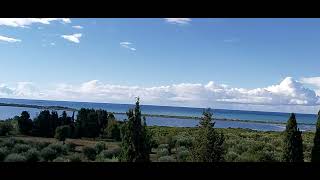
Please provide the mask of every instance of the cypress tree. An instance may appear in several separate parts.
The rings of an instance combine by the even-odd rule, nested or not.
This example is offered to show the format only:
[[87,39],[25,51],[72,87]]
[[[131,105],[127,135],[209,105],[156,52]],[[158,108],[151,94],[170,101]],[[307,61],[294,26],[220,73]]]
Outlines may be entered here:
[[320,110],[318,113],[318,117],[316,125],[316,130],[314,140],[314,145],[312,149],[311,157],[311,161],[314,162],[320,162]]
[[128,118],[126,122],[123,125],[121,129],[122,139],[120,159],[120,161],[127,162],[149,162],[149,155],[151,151],[151,138],[146,128],[144,123],[141,118],[141,114],[139,102],[139,98],[137,98],[135,109],[130,109],[127,113]]
[[192,148],[191,155],[192,160],[198,162],[219,162],[224,161],[225,148],[224,147],[224,135],[221,133],[216,132],[214,128],[215,122],[213,122],[213,115],[210,111],[210,109],[208,109],[203,112],[203,116],[200,121],[199,124],[199,131],[195,139],[195,141]]
[[303,162],[304,160],[303,152],[303,148],[302,133],[297,126],[297,123],[296,118],[294,113],[292,113],[288,121],[286,126],[284,142],[283,159],[286,162]]

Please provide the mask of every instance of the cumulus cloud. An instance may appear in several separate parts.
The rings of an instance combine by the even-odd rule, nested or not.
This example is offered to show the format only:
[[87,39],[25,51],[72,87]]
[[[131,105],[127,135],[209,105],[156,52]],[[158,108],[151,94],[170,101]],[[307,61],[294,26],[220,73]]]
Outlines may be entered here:
[[73,28],[78,29],[83,29],[83,27],[78,25],[76,26],[72,26]]
[[297,81],[290,77],[287,77],[278,84],[262,88],[249,89],[241,88],[236,88],[221,84],[211,81],[206,84],[201,84],[183,83],[164,86],[149,87],[129,86],[106,84],[96,80],[89,81],[77,85],[65,84],[61,84],[49,90],[45,90],[41,91],[35,87],[33,83],[19,83],[16,88],[10,88],[4,85],[0,86],[0,95],[3,96],[6,94],[21,97],[27,96],[28,97],[49,99],[58,100],[91,101],[100,102],[131,103],[136,96],[140,96],[144,104],[183,106],[205,107],[226,108],[244,109],[244,107],[251,107],[256,110],[267,110],[278,111],[282,110],[289,111],[295,110],[312,111],[320,106],[320,97],[316,94],[314,90],[304,87],[302,83]]
[[46,94],[40,91],[34,83],[30,82],[18,82],[14,88],[10,87],[4,84],[0,84],[0,97],[16,98],[20,98],[41,99],[48,96],[48,94]]
[[168,22],[174,24],[188,24],[192,21],[191,20],[190,18],[164,18],[166,22]]
[[120,42],[120,46],[121,46],[125,48],[129,49],[133,51],[136,51],[136,48],[131,47],[131,44],[133,43],[129,42]]
[[50,24],[51,21],[59,21],[63,23],[71,23],[71,20],[68,18],[0,18],[0,25],[14,27],[27,27],[32,24],[36,23],[45,24]]
[[3,36],[0,35],[0,41],[3,41],[11,43],[18,42],[22,42],[20,41],[22,40],[9,37]]
[[301,82],[304,83],[316,86],[320,88],[320,77],[311,77],[307,78],[303,78],[302,77]]
[[75,33],[77,34],[67,35],[61,35],[61,37],[71,42],[78,43],[80,43],[80,39],[82,36],[82,34],[80,33]]

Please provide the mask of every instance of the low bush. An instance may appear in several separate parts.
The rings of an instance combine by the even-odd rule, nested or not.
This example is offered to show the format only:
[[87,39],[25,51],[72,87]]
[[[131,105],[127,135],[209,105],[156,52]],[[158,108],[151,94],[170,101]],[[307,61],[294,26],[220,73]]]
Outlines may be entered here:
[[13,130],[14,129],[11,123],[9,122],[0,122],[0,136],[5,136],[9,134],[9,132]]
[[15,145],[12,150],[13,153],[18,153],[18,154],[26,152],[30,149],[31,149],[31,146],[27,144],[15,144]]
[[34,147],[39,151],[40,151],[46,147],[50,145],[50,143],[46,142],[34,142],[33,144],[33,148]]
[[190,153],[188,149],[184,147],[180,147],[177,151],[176,153],[177,157],[177,161],[180,162],[186,162],[188,160]]
[[157,147],[160,149],[169,149],[169,144],[161,144]]
[[3,161],[5,158],[9,153],[9,151],[7,147],[0,147],[0,161]]
[[88,159],[93,161],[94,160],[95,160],[97,154],[95,148],[89,147],[84,147],[82,151],[83,151],[83,153],[87,158]]
[[16,139],[12,138],[10,138],[6,139],[6,140],[2,142],[2,146],[5,147],[7,147],[9,149],[13,148],[17,142]]
[[228,151],[226,155],[225,156],[225,160],[228,162],[234,162],[239,158],[239,154],[235,153],[237,152],[232,151]]
[[169,155],[169,153],[168,149],[164,148],[161,148],[160,150],[160,147],[157,151],[157,155],[158,157],[167,156]]
[[56,150],[57,156],[63,155],[66,155],[68,151],[67,148],[67,146],[66,145],[62,145],[62,144],[57,143],[55,144],[51,144],[47,147],[53,149],[55,152]]
[[96,151],[96,154],[98,154],[104,150],[107,149],[106,144],[103,142],[99,142],[97,143],[96,143],[95,147],[94,147]]
[[40,153],[36,148],[32,148],[30,149],[26,152],[23,154],[26,158],[26,161],[29,162],[38,162],[40,159]]
[[52,161],[54,162],[69,162],[69,160],[63,157],[57,157],[57,158]]
[[55,159],[56,157],[57,159],[58,153],[56,152],[57,151],[49,147],[44,147],[46,148],[42,149],[40,153],[42,158],[46,161],[51,161]]
[[15,153],[11,153],[13,154],[10,154],[6,157],[4,161],[7,162],[25,162],[27,161],[26,157],[23,156],[23,155]]
[[66,147],[69,152],[75,152],[76,147],[77,145],[76,144],[71,142],[71,143],[66,144]]
[[104,150],[96,156],[96,160],[102,162],[100,161],[104,161],[106,159],[117,158],[119,156],[120,150],[118,149],[110,149],[108,150]]
[[75,153],[73,154],[69,156],[68,155],[69,162],[82,162],[82,160],[84,157],[79,153]]
[[159,158],[158,161],[161,162],[176,162],[176,160],[171,156],[163,156]]

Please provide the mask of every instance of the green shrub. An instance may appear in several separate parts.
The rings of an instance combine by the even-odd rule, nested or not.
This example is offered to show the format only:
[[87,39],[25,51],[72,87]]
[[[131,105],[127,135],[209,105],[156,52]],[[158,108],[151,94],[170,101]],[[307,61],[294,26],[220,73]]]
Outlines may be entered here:
[[56,143],[58,144],[51,144],[47,147],[50,148],[56,151],[57,155],[58,156],[62,155],[66,155],[67,153],[67,146],[65,145],[60,144]]
[[159,158],[158,161],[161,162],[176,162],[176,160],[171,156],[163,156]]
[[23,154],[26,158],[26,161],[29,162],[38,162],[40,159],[40,153],[36,148],[32,148],[30,149],[26,152]]
[[5,158],[9,153],[9,151],[7,147],[0,147],[0,161],[3,161]]
[[12,150],[13,153],[19,153],[17,154],[26,152],[32,147],[30,145],[26,144],[15,144],[15,145]]
[[57,159],[58,153],[56,152],[57,151],[49,147],[44,147],[46,148],[42,149],[40,153],[42,158],[46,161],[51,161],[55,159],[56,157]]
[[192,144],[193,140],[191,137],[183,136],[177,136],[176,139],[176,147],[184,146],[187,147],[191,147],[193,143]]
[[158,157],[167,156],[169,155],[169,153],[168,149],[164,148],[160,149],[157,150],[157,155]]
[[96,154],[97,156],[95,148],[89,147],[84,147],[83,150],[84,155],[90,160],[93,160],[91,161],[95,160]]
[[160,149],[169,149],[169,144],[161,144],[157,147]]
[[66,146],[67,150],[71,152],[75,152],[75,150],[77,145],[76,144],[71,142],[71,143],[66,144]]
[[15,153],[11,153],[13,154],[10,154],[6,157],[4,161],[7,162],[26,162],[26,157],[23,156],[23,155]]
[[182,162],[186,162],[189,157],[190,153],[188,149],[187,151],[187,148],[183,147],[185,148],[180,148],[178,149],[176,155],[177,153],[177,161]]
[[104,162],[104,160],[118,157],[120,152],[120,149],[112,149],[108,150],[104,150],[96,156],[96,160],[102,162]]
[[96,154],[98,154],[107,148],[105,143],[103,142],[100,142],[96,143],[95,147],[94,147],[96,151]]
[[16,139],[12,138],[10,138],[6,139],[6,140],[2,142],[2,146],[4,146],[10,149],[14,147],[17,142]]
[[106,159],[102,162],[119,162],[119,159],[116,157],[114,157],[110,159]]
[[232,151],[229,150],[226,155],[225,158],[227,162],[235,162],[238,158],[239,156],[240,155],[235,152],[231,150]]
[[121,140],[120,126],[118,122],[114,120],[109,120],[107,128],[104,130],[104,134],[109,138],[115,139],[117,141]]
[[238,162],[259,162],[260,157],[259,156],[257,153],[251,154],[253,153],[245,152],[241,154],[237,159]]
[[69,162],[82,162],[83,156],[79,153],[75,153],[73,154],[69,156],[68,155]]
[[63,141],[64,142],[66,138],[70,137],[71,132],[70,127],[71,126],[65,125],[64,126],[60,126],[56,128],[55,133],[55,138],[59,140],[59,141]]
[[55,162],[69,162],[69,160],[64,158],[65,157],[57,157],[57,158],[52,161]]
[[40,151],[46,147],[50,145],[50,143],[48,142],[35,142],[33,145],[36,149]]
[[13,130],[13,127],[11,123],[9,122],[0,122],[0,136],[5,136],[9,134],[9,132]]

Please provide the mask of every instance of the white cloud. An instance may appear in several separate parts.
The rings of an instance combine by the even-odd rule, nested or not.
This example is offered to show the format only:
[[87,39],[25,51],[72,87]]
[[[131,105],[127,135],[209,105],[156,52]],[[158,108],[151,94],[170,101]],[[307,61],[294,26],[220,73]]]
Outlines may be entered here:
[[312,85],[319,87],[320,87],[320,77],[310,77],[308,78],[303,78],[302,77],[301,82],[304,83]]
[[76,26],[72,26],[73,28],[78,29],[83,29],[83,27],[78,25]]
[[320,77],[310,77],[308,78],[301,78],[301,83],[308,84],[316,87],[319,89],[315,90],[315,91],[318,96],[320,96]]
[[132,50],[132,51],[136,51],[136,48],[134,48],[129,45],[133,44],[130,42],[120,42],[120,45],[125,48]]
[[164,18],[165,20],[166,21],[170,23],[177,24],[188,24],[192,21],[191,20],[190,18]]
[[50,45],[55,46],[55,43],[53,42],[51,43],[50,44]]
[[59,21],[63,23],[71,23],[71,20],[68,18],[0,18],[0,26],[2,25],[6,26],[15,27],[27,27],[32,24],[36,23],[45,24],[50,24],[51,21]]
[[69,41],[76,43],[80,43],[80,40],[79,40],[82,36],[82,34],[80,33],[75,33],[77,34],[67,35],[62,35],[61,37]]
[[0,41],[3,41],[12,43],[17,42],[22,42],[20,41],[22,40],[13,38],[2,36],[0,34]]
[[235,109],[260,110],[294,112],[302,112],[313,113],[319,110],[320,106],[320,96],[316,95],[315,91],[304,87],[303,84],[288,76],[278,84],[269,86],[264,88],[247,89],[243,88],[236,88],[225,85],[218,84],[212,81],[205,84],[199,84],[183,83],[164,86],[149,87],[129,86],[106,84],[96,80],[89,81],[77,85],[65,84],[61,84],[49,89],[40,91],[34,84],[26,82],[20,83],[14,88],[9,87],[4,85],[0,85],[0,96],[9,97],[40,99],[63,100],[80,101],[108,102],[119,103],[131,103],[136,96],[140,96],[144,104],[166,105],[179,106],[208,107]]

